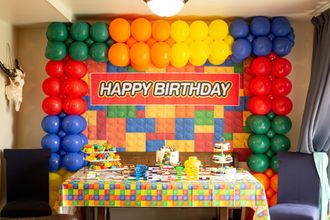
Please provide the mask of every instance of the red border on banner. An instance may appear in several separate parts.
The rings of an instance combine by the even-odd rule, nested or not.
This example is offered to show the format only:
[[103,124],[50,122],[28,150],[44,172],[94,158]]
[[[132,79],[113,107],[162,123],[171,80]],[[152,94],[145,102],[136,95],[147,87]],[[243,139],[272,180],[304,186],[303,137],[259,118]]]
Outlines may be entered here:
[[240,74],[223,74],[191,73],[91,73],[90,78],[90,94],[92,106],[117,105],[215,105],[238,106],[239,102]]

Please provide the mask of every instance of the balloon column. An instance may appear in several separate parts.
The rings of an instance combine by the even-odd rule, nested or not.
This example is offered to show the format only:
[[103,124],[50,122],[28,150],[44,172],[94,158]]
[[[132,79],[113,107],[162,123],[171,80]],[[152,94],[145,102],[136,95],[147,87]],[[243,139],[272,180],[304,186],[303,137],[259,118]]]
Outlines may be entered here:
[[266,56],[272,52],[276,53],[279,56],[285,56],[289,54],[291,50],[294,45],[294,40],[295,36],[292,28],[287,18],[283,17],[275,17],[271,19],[267,17],[260,16],[256,17],[253,17],[249,25],[244,19],[237,19],[232,22],[230,26],[230,33],[235,39],[232,49],[233,53],[231,57],[234,62],[241,62],[252,54],[256,56]]
[[183,67],[189,62],[195,66],[201,66],[208,60],[211,64],[216,65],[222,64],[231,53],[231,46],[233,42],[233,38],[229,34],[229,28],[225,21],[218,19],[213,21],[208,25],[203,21],[199,20],[192,22],[189,26],[187,22],[180,20],[175,21],[171,24],[165,20],[157,20],[151,23],[147,20],[143,18],[139,18],[132,21],[131,24],[126,20],[122,18],[117,18],[110,22],[109,29],[110,36],[115,42],[110,48],[108,54],[109,61],[115,66],[122,67],[129,65],[133,66],[137,71],[142,71],[148,68],[151,64],[158,68],[165,68],[170,64],[176,67]]
[[[251,96],[247,104],[248,109],[252,114],[247,118],[246,123],[252,132],[248,140],[248,145],[252,153],[247,162],[250,169],[255,172],[254,176],[264,185],[270,206],[276,204],[277,194],[277,182],[278,162],[276,155],[278,151],[288,151],[290,147],[290,140],[284,135],[291,130],[292,122],[286,115],[290,113],[292,109],[292,101],[286,96],[291,92],[292,86],[290,81],[287,77],[290,73],[292,68],[289,60],[282,57],[289,53],[294,43],[294,35],[290,24],[286,18],[282,17],[277,17],[270,20],[265,17],[254,17],[249,25],[245,21],[240,19],[233,21],[230,27],[231,34],[236,38],[233,47],[233,54],[234,60],[240,60],[244,59],[251,54],[255,55],[248,69],[248,74],[252,74],[252,78],[249,83],[249,89]],[[241,48],[243,40],[251,53],[241,54],[242,50],[236,50],[237,43]]]

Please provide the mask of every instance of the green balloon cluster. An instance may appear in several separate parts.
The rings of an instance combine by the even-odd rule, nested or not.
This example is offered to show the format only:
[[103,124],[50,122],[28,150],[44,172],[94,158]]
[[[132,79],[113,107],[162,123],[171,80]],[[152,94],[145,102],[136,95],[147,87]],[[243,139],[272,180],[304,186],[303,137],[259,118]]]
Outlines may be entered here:
[[277,116],[272,119],[272,121],[271,126],[274,131],[279,134],[286,134],[291,129],[292,125],[292,123],[290,119],[286,116]]
[[252,154],[248,159],[247,163],[251,170],[255,172],[262,172],[266,171],[269,166],[269,160],[267,156],[263,154]]
[[112,40],[109,36],[108,25],[103,22],[97,22],[90,26],[87,22],[83,21],[78,21],[73,23],[69,26],[64,23],[58,22],[54,22],[49,25],[46,33],[48,41],[45,53],[46,58],[53,60],[60,60],[64,58],[68,53],[72,59],[81,61],[85,60],[90,57],[97,62],[105,62],[108,60],[107,56],[109,45],[113,44]]
[[267,132],[270,129],[271,125],[269,118],[265,117],[267,116],[257,115],[250,115],[247,120],[247,124],[252,131],[257,134],[263,134]]
[[273,156],[270,162],[270,166],[273,170],[274,172],[278,172],[279,165],[279,161],[277,157],[278,156]]
[[290,146],[291,146],[290,141],[285,135],[277,134],[272,138],[270,142],[271,148],[274,152],[287,151],[289,150]]

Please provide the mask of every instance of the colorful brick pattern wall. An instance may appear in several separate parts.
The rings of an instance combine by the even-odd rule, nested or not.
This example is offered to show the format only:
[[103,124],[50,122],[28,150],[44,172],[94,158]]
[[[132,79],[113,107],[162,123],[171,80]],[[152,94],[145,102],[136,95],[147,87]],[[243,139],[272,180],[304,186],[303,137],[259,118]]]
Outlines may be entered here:
[[[146,105],[118,106],[114,105],[106,106],[91,106],[89,96],[85,97],[88,104],[88,110],[84,115],[88,122],[88,127],[85,131],[90,143],[101,143],[105,141],[117,147],[118,151],[126,151],[153,152],[163,146],[173,146],[181,152],[212,152],[214,143],[219,141],[222,136],[233,145],[235,150],[244,161],[248,153],[247,140],[250,133],[248,128],[245,124],[245,120],[250,114],[247,110],[247,101],[249,93],[247,87],[250,75],[244,74],[244,68],[248,65],[248,61],[243,64],[235,64],[230,61],[226,61],[225,63],[219,66],[206,65],[199,67],[188,65],[183,68],[176,68],[170,65],[165,69],[150,68],[145,72],[155,72],[159,73],[176,72],[187,74],[194,72],[234,74],[241,74],[240,91],[240,106],[198,106],[188,105],[184,106],[166,105]],[[117,67],[113,66],[109,63],[98,63],[87,59],[88,73],[97,72],[117,72],[137,72],[131,67]],[[84,78],[89,83],[89,74]]]

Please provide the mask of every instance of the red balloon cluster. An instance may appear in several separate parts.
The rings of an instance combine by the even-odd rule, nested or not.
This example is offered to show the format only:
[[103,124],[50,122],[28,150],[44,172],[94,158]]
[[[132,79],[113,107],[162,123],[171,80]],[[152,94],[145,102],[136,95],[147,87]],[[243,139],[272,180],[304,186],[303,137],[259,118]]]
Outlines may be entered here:
[[42,104],[43,111],[49,115],[56,115],[60,113],[63,109],[65,113],[72,115],[79,115],[84,113],[87,109],[87,105],[86,101],[81,97],[86,95],[88,91],[88,85],[84,80],[80,79],[85,76],[87,72],[87,67],[85,63],[80,61],[76,61],[68,59],[65,59],[60,61],[55,61],[51,60],[47,63],[45,68],[49,78],[45,79],[42,86],[43,91],[48,97],[45,98]]
[[275,114],[280,115],[286,115],[290,113],[292,109],[292,101],[286,96],[290,93],[292,89],[292,85],[290,81],[286,76],[291,72],[292,68],[290,61],[288,59],[281,57],[277,57],[277,54],[272,53],[267,57],[258,57],[254,59],[251,63],[250,68],[248,72],[256,76],[249,82],[249,88],[250,92],[255,96],[250,98],[248,102],[248,110],[254,114],[260,115],[264,115],[272,110]]

